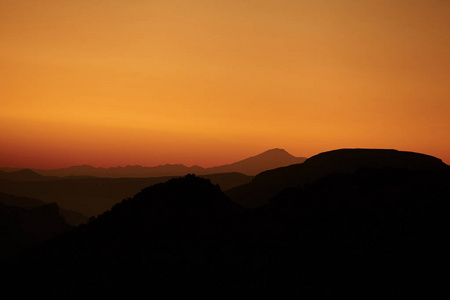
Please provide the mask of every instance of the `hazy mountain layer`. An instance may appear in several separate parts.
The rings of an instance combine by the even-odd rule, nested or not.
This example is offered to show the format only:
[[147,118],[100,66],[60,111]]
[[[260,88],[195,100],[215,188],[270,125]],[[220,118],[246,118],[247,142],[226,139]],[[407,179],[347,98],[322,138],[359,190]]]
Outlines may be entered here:
[[[0,180],[0,192],[39,199],[47,203],[56,202],[62,208],[75,211],[87,216],[95,216],[103,212],[122,200],[132,196],[144,188],[154,184],[166,181],[174,177],[154,177],[152,178],[69,178],[53,180],[27,181],[18,181]],[[204,175],[204,177],[209,179],[215,184],[217,184],[224,190],[250,182],[251,177],[237,173],[225,173],[223,174],[216,174]]]
[[301,163],[307,158],[295,157],[282,149],[272,149],[255,156],[227,165],[205,168],[198,166],[187,167],[181,164],[169,164],[152,167],[132,166],[104,168],[96,168],[88,165],[76,166],[65,168],[49,170],[44,169],[20,170],[8,168],[3,169],[11,172],[9,178],[7,172],[0,172],[0,178],[6,179],[23,180],[46,180],[36,175],[67,177],[68,176],[89,176],[115,178],[130,177],[134,178],[172,176],[183,176],[187,174],[204,174],[229,173],[236,172],[252,176],[266,170]]

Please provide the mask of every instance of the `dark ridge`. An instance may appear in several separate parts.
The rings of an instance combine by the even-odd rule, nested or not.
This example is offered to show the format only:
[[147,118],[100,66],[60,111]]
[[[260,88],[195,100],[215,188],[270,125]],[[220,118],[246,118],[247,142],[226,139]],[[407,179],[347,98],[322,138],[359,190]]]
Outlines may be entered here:
[[[203,232],[197,238],[217,235],[217,224],[221,222],[227,222],[231,214],[241,212],[240,208],[225,196],[218,185],[212,185],[210,180],[187,174],[184,178],[177,178],[145,188],[131,199],[125,200],[113,206],[111,210],[99,216],[97,220],[90,222],[91,227],[98,223],[111,222],[115,224],[120,223],[126,226],[132,223],[139,224],[139,229],[133,228],[148,233],[149,226],[153,229],[158,227],[162,231],[155,234],[162,236],[176,232],[183,235],[197,234]],[[170,230],[164,227],[170,225]]]
[[289,187],[297,187],[324,177],[334,173],[354,173],[360,168],[373,168],[377,169],[388,168],[394,168],[419,171],[424,170],[447,170],[449,167],[437,158],[423,154],[393,150],[375,149],[340,149],[319,154],[308,159],[302,164],[293,165],[263,172],[259,174],[248,184],[227,191],[227,195],[235,202],[245,207],[256,207],[267,204],[269,200],[282,190]]

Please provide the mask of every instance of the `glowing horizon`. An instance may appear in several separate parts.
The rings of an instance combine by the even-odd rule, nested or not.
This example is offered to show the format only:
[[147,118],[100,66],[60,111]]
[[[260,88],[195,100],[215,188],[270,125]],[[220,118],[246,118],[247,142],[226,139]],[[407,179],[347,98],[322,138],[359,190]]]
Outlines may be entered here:
[[133,165],[151,166],[177,163],[207,167],[235,162],[273,148],[283,148],[294,156],[309,157],[322,152],[342,148],[385,148],[429,154],[450,163],[450,37],[450,2],[433,0],[391,1],[292,1],[286,0],[236,1],[195,1],[43,0],[39,1],[5,0],[0,3],[0,167],[55,168],[86,164],[98,167]]

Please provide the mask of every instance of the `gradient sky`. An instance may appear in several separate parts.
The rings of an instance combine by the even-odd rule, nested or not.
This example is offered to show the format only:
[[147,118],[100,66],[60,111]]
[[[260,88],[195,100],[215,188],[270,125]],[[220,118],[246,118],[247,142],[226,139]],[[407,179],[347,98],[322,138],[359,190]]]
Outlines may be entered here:
[[442,0],[364,0],[319,1],[257,0],[193,1],[107,0],[0,0],[0,166],[46,168],[85,164],[104,167],[133,164],[149,166],[168,163],[209,166],[232,162],[275,147],[282,148],[297,156],[311,156],[324,151],[347,147],[388,148],[426,153],[450,162],[450,1]]

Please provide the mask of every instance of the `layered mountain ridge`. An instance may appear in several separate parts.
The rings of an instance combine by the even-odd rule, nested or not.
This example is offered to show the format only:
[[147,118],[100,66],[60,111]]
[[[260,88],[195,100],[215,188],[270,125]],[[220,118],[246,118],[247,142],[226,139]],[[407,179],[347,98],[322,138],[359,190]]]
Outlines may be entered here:
[[[261,195],[272,193],[267,205],[254,209],[244,209],[234,203],[216,186],[206,179],[190,175],[146,188],[132,198],[124,200],[88,223],[49,241],[23,255],[2,263],[9,275],[7,289],[25,283],[28,288],[19,290],[20,294],[43,298],[53,295],[70,299],[88,297],[133,297],[147,293],[172,297],[195,296],[202,299],[221,299],[257,297],[263,299],[302,297],[313,298],[340,295],[353,298],[388,295],[396,297],[436,296],[445,291],[445,279],[442,275],[447,268],[445,261],[448,251],[445,241],[450,189],[450,169],[434,157],[414,153],[389,150],[343,149],[317,155],[307,163],[265,172],[257,176],[249,186],[263,189]],[[277,179],[271,186],[266,179]]]
[[[106,168],[96,168],[88,165],[74,166],[66,168],[56,169],[34,169],[25,171],[8,168],[3,168],[12,175],[18,172],[35,173],[35,175],[29,174],[28,177],[22,175],[22,180],[44,180],[44,178],[40,178],[36,175],[64,177],[71,176],[89,176],[113,178],[140,177],[183,176],[190,173],[201,175],[220,173],[231,173],[236,172],[251,176],[255,175],[263,171],[275,168],[303,162],[307,158],[297,157],[293,156],[283,149],[276,148],[264,152],[258,155],[250,157],[234,163],[215,167],[205,168],[198,166],[194,166],[188,167],[181,164],[168,164],[151,167],[135,166],[116,167]],[[0,171],[0,178],[7,176],[6,172]],[[20,174],[16,174],[12,179],[21,179]]]

